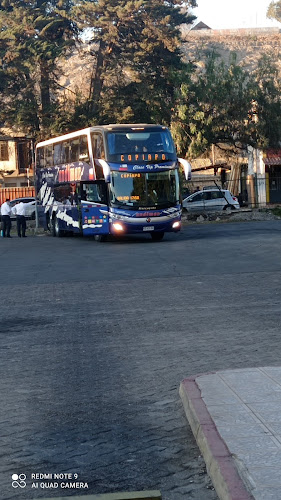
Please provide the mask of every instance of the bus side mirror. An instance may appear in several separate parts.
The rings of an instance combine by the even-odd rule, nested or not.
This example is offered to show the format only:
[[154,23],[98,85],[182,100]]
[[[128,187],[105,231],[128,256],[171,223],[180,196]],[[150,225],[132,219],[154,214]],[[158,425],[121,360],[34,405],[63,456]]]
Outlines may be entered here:
[[191,164],[186,160],[182,158],[178,158],[178,161],[179,163],[182,167],[184,171],[186,181],[187,180],[191,180]]

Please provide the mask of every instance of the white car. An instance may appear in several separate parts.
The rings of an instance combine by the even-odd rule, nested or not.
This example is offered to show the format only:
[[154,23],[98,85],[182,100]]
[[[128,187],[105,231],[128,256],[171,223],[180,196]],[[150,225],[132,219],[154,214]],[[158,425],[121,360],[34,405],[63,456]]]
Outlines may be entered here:
[[223,210],[239,210],[240,206],[238,200],[229,190],[214,188],[209,188],[201,191],[197,191],[183,200],[183,211],[186,211],[190,213],[219,212]]
[[[32,203],[26,207],[26,218],[29,219],[35,219],[35,198],[33,197],[25,197],[23,198],[18,198],[10,201],[10,205],[12,209],[18,202],[28,203]],[[11,219],[16,219],[16,215],[12,214],[11,215]]]

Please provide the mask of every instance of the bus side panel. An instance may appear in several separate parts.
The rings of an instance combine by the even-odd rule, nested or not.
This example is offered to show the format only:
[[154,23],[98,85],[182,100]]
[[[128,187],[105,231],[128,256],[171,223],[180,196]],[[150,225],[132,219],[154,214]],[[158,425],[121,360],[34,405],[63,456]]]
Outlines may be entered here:
[[82,201],[81,205],[82,219],[82,229],[84,235],[90,235],[109,234],[109,228],[108,207],[105,205],[97,204],[85,201],[86,202]]
[[56,206],[55,203],[52,208],[52,215],[57,218],[59,224],[59,228],[64,231],[70,231],[74,233],[80,233],[79,211],[77,206],[68,206],[60,204],[60,206]]

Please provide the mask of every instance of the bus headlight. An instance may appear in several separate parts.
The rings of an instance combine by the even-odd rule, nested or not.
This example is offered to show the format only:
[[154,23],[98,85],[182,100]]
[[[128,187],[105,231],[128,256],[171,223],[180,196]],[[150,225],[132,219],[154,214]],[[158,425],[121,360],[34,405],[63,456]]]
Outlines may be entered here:
[[114,222],[112,225],[112,226],[114,230],[119,232],[124,231],[124,226],[119,222]]
[[173,229],[180,228],[181,224],[181,222],[179,221],[177,221],[173,223],[172,226]]

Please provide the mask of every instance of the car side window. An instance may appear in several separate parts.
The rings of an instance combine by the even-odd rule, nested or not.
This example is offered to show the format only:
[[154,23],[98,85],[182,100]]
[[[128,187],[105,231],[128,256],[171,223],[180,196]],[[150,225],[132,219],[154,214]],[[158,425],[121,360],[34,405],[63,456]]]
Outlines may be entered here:
[[211,194],[213,193],[209,192],[205,192],[203,195],[203,199],[206,200],[211,200]]
[[189,201],[193,202],[197,202],[202,200],[203,198],[203,193],[199,193],[197,194]]
[[212,193],[212,199],[224,198],[223,197],[223,195],[221,191],[215,191],[213,192]]

